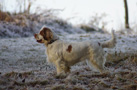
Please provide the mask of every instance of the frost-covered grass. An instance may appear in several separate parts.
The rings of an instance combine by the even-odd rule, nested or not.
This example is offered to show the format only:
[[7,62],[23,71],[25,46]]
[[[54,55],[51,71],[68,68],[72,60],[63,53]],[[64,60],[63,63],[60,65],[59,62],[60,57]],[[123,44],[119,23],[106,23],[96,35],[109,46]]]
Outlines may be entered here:
[[[112,49],[105,49],[108,53],[106,67],[110,70],[111,74],[101,74],[92,70],[83,62],[76,65],[71,68],[71,72],[68,76],[64,76],[60,77],[56,76],[56,72],[55,67],[50,64],[47,63],[46,59],[45,50],[45,46],[41,44],[39,44],[35,41],[34,37],[22,38],[14,38],[0,39],[0,89],[4,90],[6,89],[11,90],[20,89],[37,90],[41,89],[42,90],[88,90],[111,90],[115,89],[128,90],[136,90],[137,86],[137,66],[136,68],[137,62],[137,36],[127,36],[117,35],[117,43],[116,48]],[[92,33],[88,33],[86,34],[60,34],[60,38],[69,41],[76,41],[93,40],[98,41],[100,42],[105,41],[111,38],[111,36],[107,34]],[[116,62],[110,63],[110,61],[114,61],[116,60],[121,60]]]

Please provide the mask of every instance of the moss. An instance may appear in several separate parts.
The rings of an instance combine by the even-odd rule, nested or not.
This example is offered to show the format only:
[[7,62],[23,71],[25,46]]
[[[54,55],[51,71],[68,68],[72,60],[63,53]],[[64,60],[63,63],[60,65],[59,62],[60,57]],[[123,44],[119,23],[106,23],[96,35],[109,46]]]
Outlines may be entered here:
[[59,85],[55,86],[52,88],[50,89],[53,90],[66,90],[65,86],[63,85]]

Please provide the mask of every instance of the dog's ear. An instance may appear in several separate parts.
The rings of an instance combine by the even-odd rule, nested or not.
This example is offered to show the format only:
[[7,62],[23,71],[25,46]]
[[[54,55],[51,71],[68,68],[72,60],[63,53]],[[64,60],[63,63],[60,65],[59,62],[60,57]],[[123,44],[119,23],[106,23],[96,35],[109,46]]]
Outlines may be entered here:
[[37,38],[37,34],[34,34],[35,40]]
[[40,32],[40,33],[43,37],[45,40],[50,41],[51,40],[53,36],[52,32],[49,28],[45,27],[43,27],[41,31]]

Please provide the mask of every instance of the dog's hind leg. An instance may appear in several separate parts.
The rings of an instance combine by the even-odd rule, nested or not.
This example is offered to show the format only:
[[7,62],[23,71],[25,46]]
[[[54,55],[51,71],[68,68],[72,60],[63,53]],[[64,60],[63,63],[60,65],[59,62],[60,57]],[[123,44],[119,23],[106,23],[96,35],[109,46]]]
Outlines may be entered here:
[[88,62],[92,65],[90,66],[92,66],[101,73],[103,73],[105,70],[104,63],[105,65],[105,60],[103,56],[101,54],[97,56],[95,54],[91,54]]
[[105,61],[103,49],[99,47],[95,47],[94,49],[90,48],[89,51],[90,55],[89,53],[89,62],[91,65],[92,66],[101,73],[104,73],[105,71],[105,67],[104,66],[106,59]]
[[93,67],[101,73],[103,73],[105,70],[103,63],[101,64],[102,63],[97,63],[96,60],[94,60],[90,59],[89,62]]

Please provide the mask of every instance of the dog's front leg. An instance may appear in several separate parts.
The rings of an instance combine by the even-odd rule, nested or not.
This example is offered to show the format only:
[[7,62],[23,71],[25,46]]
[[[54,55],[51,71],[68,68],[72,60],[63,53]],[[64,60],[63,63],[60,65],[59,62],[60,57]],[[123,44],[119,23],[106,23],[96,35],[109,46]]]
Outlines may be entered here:
[[55,63],[56,67],[57,75],[60,75],[63,71],[61,67],[61,60],[57,60]]

